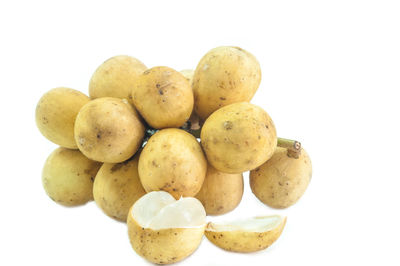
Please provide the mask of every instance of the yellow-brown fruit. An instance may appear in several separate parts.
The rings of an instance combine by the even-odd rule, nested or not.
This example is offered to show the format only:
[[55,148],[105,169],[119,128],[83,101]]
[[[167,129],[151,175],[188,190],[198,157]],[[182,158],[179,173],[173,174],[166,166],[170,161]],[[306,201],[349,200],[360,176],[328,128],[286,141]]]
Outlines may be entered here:
[[193,197],[198,193],[202,185],[206,174],[207,164],[206,160],[200,145],[196,139],[190,134],[182,129],[162,129],[156,133],[149,139],[142,152],[139,159],[139,175],[144,188],[147,192],[163,190],[169,192],[177,199],[181,197]]
[[129,210],[136,201],[146,193],[140,181],[138,171],[138,164],[139,154],[137,153],[133,158],[121,163],[104,163],[98,172],[96,176],[93,188],[93,194],[96,204],[102,209],[104,213],[113,218],[121,221],[126,222]]
[[78,147],[85,156],[94,160],[102,162],[115,163],[122,162],[133,156],[140,146],[143,138],[145,129],[135,109],[130,105],[126,99],[122,99],[107,97],[93,100],[86,104],[80,111],[76,119],[75,126],[75,137]]
[[242,174],[230,174],[221,172],[217,170],[208,163],[206,176],[202,187],[198,194],[195,197],[200,200],[204,207],[206,211],[207,215],[219,215],[224,214],[231,211],[236,208],[239,204],[242,198],[243,192],[243,178]]
[[304,193],[311,179],[312,173],[312,167],[310,158],[304,149],[302,149],[298,159],[288,156],[287,149],[278,147],[273,156],[264,164],[250,172],[250,185],[253,192],[260,201],[269,206],[275,208],[286,208],[296,203]]
[[134,57],[124,55],[120,55],[111,58],[107,60],[98,67],[92,76],[89,85],[89,94],[92,99],[103,97],[112,97],[131,100],[131,92],[132,86],[136,83],[138,78],[147,68],[144,64]]
[[224,106],[237,102],[250,101],[258,88],[261,80],[261,68],[256,58],[248,52],[238,47],[222,46],[210,50],[200,61],[195,71],[193,78],[193,88],[195,99],[195,111],[203,121],[215,111]]
[[42,96],[37,105],[36,110],[36,124],[40,131],[47,139],[60,146],[72,149],[77,149],[74,137],[74,125],[77,114],[82,107],[84,105],[90,101],[89,97],[79,91],[63,87],[59,87],[51,90]]
[[43,186],[46,192],[51,199],[60,204],[67,206],[75,206],[83,204],[93,199],[93,184],[96,174],[100,167],[101,163],[93,161],[87,158],[78,150],[73,150],[60,147],[53,151],[47,159],[42,172],[42,180]]
[[136,108],[142,116],[151,127],[159,129],[163,128],[180,127],[189,119],[193,109],[193,91],[187,79],[180,73],[168,67],[153,67],[142,74],[132,88],[132,92],[133,102]]
[[201,131],[201,143],[207,157],[209,163],[219,171],[229,173],[241,173],[255,168],[259,166],[269,159],[273,154],[276,148],[277,142],[277,137],[274,123],[267,113],[261,108],[255,105],[245,102],[228,105],[214,112],[205,122]]

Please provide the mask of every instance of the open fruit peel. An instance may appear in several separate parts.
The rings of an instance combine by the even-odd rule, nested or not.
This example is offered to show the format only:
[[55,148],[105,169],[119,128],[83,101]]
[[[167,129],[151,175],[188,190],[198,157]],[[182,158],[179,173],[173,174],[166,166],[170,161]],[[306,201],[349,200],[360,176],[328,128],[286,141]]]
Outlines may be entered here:
[[194,252],[199,245],[203,237],[206,224],[206,213],[203,206],[197,199],[188,197],[175,200],[173,196],[166,192],[162,191],[154,191],[145,195],[136,202],[132,207],[128,216],[128,232],[132,247],[139,255],[152,262],[158,264],[170,264],[182,260]]
[[212,243],[221,248],[229,251],[240,252],[255,252],[267,248],[279,238],[286,223],[286,217],[282,217],[277,215],[272,216],[256,217],[221,223],[208,223],[205,233],[206,236]]

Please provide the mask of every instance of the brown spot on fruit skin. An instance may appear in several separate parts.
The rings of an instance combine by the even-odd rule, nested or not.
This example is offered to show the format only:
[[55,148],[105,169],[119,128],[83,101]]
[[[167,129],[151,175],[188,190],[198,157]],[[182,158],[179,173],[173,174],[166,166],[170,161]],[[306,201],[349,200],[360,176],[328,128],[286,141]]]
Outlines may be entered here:
[[225,121],[223,125],[225,130],[231,130],[233,127],[233,123],[230,121]]
[[114,172],[119,170],[123,165],[124,164],[118,164],[120,163],[116,164],[110,169],[111,174],[112,173],[114,173]]

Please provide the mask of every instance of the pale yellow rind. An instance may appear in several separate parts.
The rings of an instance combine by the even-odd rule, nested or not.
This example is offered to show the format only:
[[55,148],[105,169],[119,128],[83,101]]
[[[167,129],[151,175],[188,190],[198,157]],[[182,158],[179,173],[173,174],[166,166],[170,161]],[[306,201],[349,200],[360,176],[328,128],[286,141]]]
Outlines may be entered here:
[[153,263],[160,264],[171,264],[182,260],[192,254],[197,249],[201,242],[204,232],[205,226],[202,226],[190,228],[174,228],[157,230],[153,230],[149,228],[142,228],[133,218],[130,210],[127,221],[129,238],[134,251],[142,257]]
[[209,164],[207,166],[207,171],[205,179],[201,189],[196,195],[195,197],[200,200],[204,207],[206,211],[207,215],[219,215],[224,214],[231,211],[236,208],[239,204],[242,198],[244,186],[243,183],[243,178],[242,174],[230,174],[221,172],[217,170]]
[[238,47],[221,46],[210,50],[200,61],[195,71],[193,78],[193,88],[195,99],[195,111],[203,121],[215,111],[224,106],[237,102],[250,101],[258,88],[261,81],[261,68],[256,58],[248,52]]
[[307,188],[312,176],[312,167],[310,158],[304,149],[301,150],[301,153],[298,159],[292,158],[287,155],[287,149],[278,147],[271,159],[259,167],[250,172],[250,185],[253,192],[260,201],[269,206],[275,208],[286,208],[296,203],[304,193]]
[[47,159],[42,172],[42,184],[48,196],[57,203],[67,206],[74,206],[81,205],[93,199],[93,184],[96,174],[100,167],[101,163],[93,161],[87,158],[78,150],[73,150],[60,147],[53,151]]
[[255,105],[245,102],[240,103],[235,103],[224,107],[214,112],[205,122],[201,131],[201,143],[207,157],[209,163],[219,171],[229,173],[241,173],[255,168],[259,166],[269,159],[273,154],[276,148],[277,142],[277,136],[275,127],[273,122],[269,115],[261,108]]
[[66,148],[77,149],[74,137],[74,125],[77,114],[83,105],[90,101],[89,97],[79,91],[63,87],[59,87],[51,90],[42,96],[37,105],[35,117],[37,126],[41,133],[49,140],[56,144]]
[[100,65],[96,70],[92,76],[89,85],[89,94],[92,99],[107,97],[123,98],[131,100],[131,92],[132,86],[136,83],[138,78],[147,68],[144,64],[137,59],[133,57],[122,55],[116,56],[109,59]]
[[126,99],[122,99],[107,97],[93,100],[86,104],[80,111],[76,119],[75,126],[75,139],[79,149],[85,156],[94,160],[102,162],[115,163],[122,162],[134,155],[141,145],[145,129],[136,111]]
[[147,192],[163,190],[168,192],[178,199],[182,196],[185,197],[193,197],[198,193],[202,185],[206,174],[207,162],[200,145],[196,139],[192,135],[181,129],[170,128],[161,130],[156,133],[149,139],[140,156],[138,169],[140,178],[144,188]]
[[271,230],[264,232],[253,232],[237,230],[231,231],[212,231],[212,223],[208,223],[205,233],[206,237],[214,244],[219,247],[225,250],[229,251],[245,253],[253,252],[265,249],[274,243],[280,236],[285,226],[286,222],[286,218],[287,217],[283,218],[281,223]]
[[127,161],[120,163],[112,164],[114,163],[104,163],[98,172],[96,176],[93,188],[93,194],[95,202],[104,213],[113,218],[121,221],[126,222],[129,210],[136,201],[146,193],[140,181],[138,171],[138,165],[139,153]]
[[189,118],[193,109],[193,92],[190,84],[182,74],[168,67],[154,67],[147,70],[139,77],[137,81],[132,87],[132,99],[136,108],[150,126],[157,129],[179,127],[183,125]]

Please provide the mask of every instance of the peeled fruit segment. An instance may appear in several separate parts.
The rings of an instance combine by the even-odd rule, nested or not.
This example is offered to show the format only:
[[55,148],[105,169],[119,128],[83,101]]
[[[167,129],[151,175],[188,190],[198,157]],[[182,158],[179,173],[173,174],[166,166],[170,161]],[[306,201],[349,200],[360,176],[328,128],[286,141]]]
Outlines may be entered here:
[[149,225],[149,227],[156,230],[161,229],[174,228],[172,227],[182,228],[196,226],[200,226],[204,224],[205,209],[202,205],[196,198],[182,198],[175,202],[162,208],[158,214],[154,217]]
[[175,200],[173,196],[166,192],[162,191],[154,191],[145,195],[136,202],[132,207],[128,215],[128,232],[131,244],[134,250],[141,256],[151,262],[159,264],[167,264],[176,262],[185,258],[194,252],[200,244],[204,232],[206,221],[206,214],[204,208],[197,199],[188,197]]
[[166,192],[161,191],[159,192],[151,192],[146,195],[142,197],[134,204],[130,213],[132,215],[134,215],[134,219],[143,227],[148,227],[153,218],[166,206],[175,202],[176,201],[172,195]]
[[152,229],[157,229],[193,227],[201,226],[205,224],[205,218],[206,214],[203,206],[197,199],[189,197],[181,198],[177,200],[169,193],[163,191],[155,192],[155,191],[147,194],[138,200],[138,202],[133,205],[131,213],[136,221],[143,227],[148,227]]
[[206,228],[205,235],[212,243],[221,248],[230,251],[247,253],[248,252],[253,252],[265,249],[277,240],[281,234],[286,223],[286,217],[282,217],[278,215],[268,216],[256,217],[228,222],[222,223],[209,223]]

